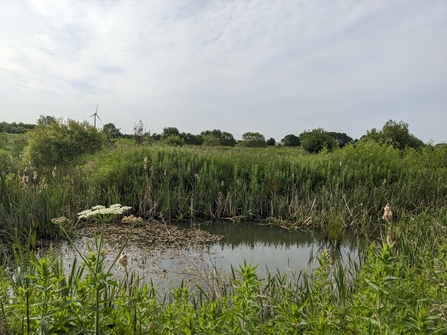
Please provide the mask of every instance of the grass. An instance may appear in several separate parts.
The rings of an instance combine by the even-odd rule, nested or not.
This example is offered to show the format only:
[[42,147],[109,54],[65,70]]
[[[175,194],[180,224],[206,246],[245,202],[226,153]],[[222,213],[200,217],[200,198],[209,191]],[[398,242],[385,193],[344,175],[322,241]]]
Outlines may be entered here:
[[[1,239],[16,255],[17,265],[0,273],[0,326],[10,334],[58,333],[157,334],[219,334],[223,333],[296,334],[302,333],[315,334],[439,334],[446,333],[447,293],[446,286],[447,148],[429,146],[419,150],[402,151],[366,142],[313,156],[295,148],[215,148],[135,146],[122,143],[69,165],[38,170],[15,163],[7,166],[0,176],[0,205]],[[78,213],[99,204],[109,206],[116,203],[129,205],[136,216],[170,220],[221,219],[261,221],[287,229],[321,228],[335,247],[348,228],[363,236],[369,245],[359,264],[342,265],[330,251],[319,254],[319,267],[312,273],[301,272],[290,275],[272,274],[264,281],[256,278],[256,268],[245,265],[233,273],[229,289],[223,295],[206,295],[206,287],[198,288],[204,293],[198,296],[185,285],[176,288],[171,299],[161,300],[154,288],[130,274],[122,281],[117,281],[103,265],[101,237],[89,257],[71,264],[71,273],[64,273],[56,256],[35,257],[36,240],[41,237],[57,238],[72,227],[53,224],[52,219],[64,216],[68,222],[75,222]],[[393,221],[387,224],[382,218],[385,203],[390,203],[393,211]],[[391,245],[385,241],[388,234],[392,240]]]

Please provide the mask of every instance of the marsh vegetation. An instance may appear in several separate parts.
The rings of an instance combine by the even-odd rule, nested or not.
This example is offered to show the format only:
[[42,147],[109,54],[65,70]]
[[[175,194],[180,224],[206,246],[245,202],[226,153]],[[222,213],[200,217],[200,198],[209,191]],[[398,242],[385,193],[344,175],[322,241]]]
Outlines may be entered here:
[[[31,155],[10,154],[14,148],[8,149],[8,164],[1,165],[0,188],[1,255],[4,266],[0,274],[0,329],[9,334],[88,334],[254,334],[364,334],[441,334],[446,332],[447,269],[447,148],[430,146],[402,149],[372,141],[363,141],[315,154],[293,147],[177,147],[158,145],[136,145],[130,141],[120,140],[87,154],[70,156],[71,160],[59,165],[47,164],[39,155],[39,165],[30,165]],[[154,220],[165,223],[225,220],[231,223],[256,222],[291,231],[319,229],[332,247],[317,254],[319,264],[313,272],[298,271],[292,274],[272,273],[262,279],[257,276],[256,266],[246,264],[234,269],[225,279],[211,268],[203,283],[192,288],[184,283],[173,288],[171,293],[163,298],[153,286],[130,272],[118,278],[112,272],[121,253],[118,249],[111,265],[105,264],[104,233],[108,225],[123,225],[127,230],[142,229]],[[41,239],[72,239],[76,229],[94,224],[99,230],[90,253],[73,261],[68,272],[63,269],[59,255],[52,253],[36,255]],[[334,252],[348,231],[362,238],[364,249],[358,262],[341,262]],[[79,213],[98,205],[109,207],[115,204],[130,206],[129,211],[118,217],[101,217],[97,220],[80,217]],[[387,221],[383,218],[385,204],[390,204],[393,216]],[[134,216],[121,223],[122,216]],[[122,248],[130,241],[123,239]]]

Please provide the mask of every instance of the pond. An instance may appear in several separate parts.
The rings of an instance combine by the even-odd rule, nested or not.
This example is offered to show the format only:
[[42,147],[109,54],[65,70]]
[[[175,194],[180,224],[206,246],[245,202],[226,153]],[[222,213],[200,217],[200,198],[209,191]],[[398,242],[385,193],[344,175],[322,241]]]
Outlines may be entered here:
[[[112,231],[105,230],[104,238],[105,268],[111,267],[111,271],[119,280],[133,273],[146,282],[152,281],[157,287],[165,289],[178,286],[182,281],[206,285],[218,279],[222,282],[229,278],[232,269],[237,270],[245,263],[258,266],[257,273],[260,278],[265,278],[268,272],[293,273],[306,269],[310,270],[317,265],[316,254],[331,247],[321,234],[302,231],[291,231],[254,224],[240,224],[219,222],[205,225],[167,225],[145,237],[147,227],[153,228],[155,224],[151,224],[131,233],[139,240],[131,238],[125,245],[126,230],[120,227]],[[54,248],[61,254],[64,267],[67,271],[71,268],[74,258],[80,259],[78,252],[86,256],[90,249],[95,251],[95,233],[100,234],[98,229],[94,232],[79,234],[73,240],[73,245],[66,240]],[[348,234],[337,250],[339,256],[346,262],[350,259],[354,260],[358,258],[358,246],[356,238]],[[130,261],[125,269],[112,264],[118,256],[122,246]],[[169,229],[169,237],[173,237],[169,244],[152,240],[159,237],[162,242],[167,239],[160,237]],[[196,239],[194,243],[184,244],[178,236],[186,236],[190,239]],[[201,238],[207,232],[209,237]]]

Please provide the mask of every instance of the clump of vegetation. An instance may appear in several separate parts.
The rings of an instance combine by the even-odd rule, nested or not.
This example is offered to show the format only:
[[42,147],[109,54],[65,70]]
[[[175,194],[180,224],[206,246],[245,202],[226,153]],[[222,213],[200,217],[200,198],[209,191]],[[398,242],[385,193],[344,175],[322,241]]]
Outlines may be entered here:
[[87,123],[69,119],[65,122],[62,120],[57,120],[53,122],[42,122],[36,127],[28,132],[29,142],[26,153],[32,165],[36,167],[52,167],[56,165],[67,164],[71,162],[76,158],[86,154],[92,154],[100,150],[105,143],[107,139],[106,135]]

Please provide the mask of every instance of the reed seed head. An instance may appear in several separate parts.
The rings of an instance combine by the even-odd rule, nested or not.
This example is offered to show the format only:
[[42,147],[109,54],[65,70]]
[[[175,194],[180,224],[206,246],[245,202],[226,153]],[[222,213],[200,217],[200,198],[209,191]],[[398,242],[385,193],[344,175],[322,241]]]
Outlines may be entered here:
[[393,241],[390,235],[387,235],[386,240],[388,245],[392,246],[393,242]]
[[389,204],[386,204],[385,208],[384,206],[384,210],[383,219],[389,222],[392,220],[393,216],[391,209],[391,206]]

